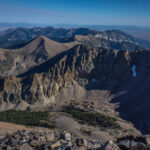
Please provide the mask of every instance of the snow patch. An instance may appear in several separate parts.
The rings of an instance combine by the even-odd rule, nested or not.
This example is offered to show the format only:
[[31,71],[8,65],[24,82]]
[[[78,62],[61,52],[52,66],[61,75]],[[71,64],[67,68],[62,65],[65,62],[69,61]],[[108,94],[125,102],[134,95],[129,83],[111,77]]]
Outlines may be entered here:
[[134,65],[133,64],[131,68],[132,74],[132,76],[135,77],[137,76],[136,70],[136,66]]

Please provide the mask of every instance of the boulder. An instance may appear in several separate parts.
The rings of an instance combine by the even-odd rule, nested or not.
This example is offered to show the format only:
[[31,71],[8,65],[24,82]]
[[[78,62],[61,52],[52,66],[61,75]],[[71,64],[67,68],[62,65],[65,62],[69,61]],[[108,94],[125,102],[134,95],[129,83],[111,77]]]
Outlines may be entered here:
[[71,134],[69,132],[65,132],[61,134],[61,138],[62,138],[68,141],[71,141]]
[[0,144],[4,141],[5,137],[5,135],[0,135]]
[[44,136],[40,136],[39,139],[41,142],[46,142],[46,137]]
[[55,139],[54,133],[49,133],[47,134],[46,135],[46,141],[49,142],[53,142]]
[[134,146],[132,146],[131,150],[147,150],[147,148],[145,144],[141,143],[139,143],[135,144]]
[[48,142],[44,143],[42,146],[41,144],[41,149],[47,149],[48,147],[48,150],[51,146],[51,142]]
[[40,141],[36,140],[32,140],[30,143],[31,146],[34,147],[39,147],[42,143]]
[[116,144],[111,141],[108,141],[103,147],[102,146],[100,150],[120,150],[120,149]]
[[59,141],[51,145],[51,149],[54,149],[61,146],[61,143]]
[[28,142],[27,141],[26,139],[25,139],[21,139],[19,143],[22,145]]
[[7,146],[6,150],[12,150],[12,147],[8,146]]
[[134,137],[130,136],[125,139],[123,139],[119,140],[118,145],[121,149],[126,150],[130,149],[131,150],[143,150],[147,149],[147,145],[148,145],[145,137]]
[[70,133],[66,133],[65,136],[65,140],[70,141],[71,141],[71,134]]
[[12,138],[10,138],[6,144],[13,146],[15,146],[19,143],[18,142],[16,139]]
[[150,147],[150,136],[146,136],[146,141],[147,145],[149,145]]
[[65,150],[72,150],[72,148],[70,147],[66,147]]
[[130,147],[130,141],[127,139],[121,141],[120,140],[118,144],[121,149],[129,149]]
[[88,145],[87,148],[90,149],[97,149],[101,147],[102,146],[100,142],[96,141],[88,141]]
[[20,149],[21,150],[33,150],[31,146],[30,145],[26,143],[27,144],[23,144]]
[[18,142],[21,138],[22,137],[18,134],[15,134],[14,137]]
[[88,143],[86,139],[79,138],[81,139],[76,139],[76,145],[79,146],[83,146],[87,147]]

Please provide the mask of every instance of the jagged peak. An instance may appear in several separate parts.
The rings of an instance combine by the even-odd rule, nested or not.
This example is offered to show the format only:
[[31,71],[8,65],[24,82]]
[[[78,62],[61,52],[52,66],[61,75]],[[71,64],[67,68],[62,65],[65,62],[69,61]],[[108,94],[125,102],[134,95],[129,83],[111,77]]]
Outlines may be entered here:
[[37,40],[45,40],[43,41],[48,40],[50,40],[48,38],[42,35],[38,36],[34,39]]
[[56,42],[52,40],[51,40],[46,37],[42,35],[41,35],[37,37],[28,44],[27,46],[33,43],[36,43],[37,45],[41,44],[41,42],[43,43],[47,43],[45,42],[50,43],[59,43],[57,42]]

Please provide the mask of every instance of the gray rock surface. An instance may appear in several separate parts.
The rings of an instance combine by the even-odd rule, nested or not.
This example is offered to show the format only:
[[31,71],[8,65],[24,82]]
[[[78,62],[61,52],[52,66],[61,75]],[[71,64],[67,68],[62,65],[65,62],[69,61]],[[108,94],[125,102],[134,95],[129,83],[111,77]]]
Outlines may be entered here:
[[[128,138],[120,140],[118,143],[114,143],[113,141],[109,141],[105,143],[101,143],[100,141],[95,140],[91,140],[79,137],[77,137],[68,132],[63,131],[63,132],[58,131],[52,132],[54,131],[47,132],[27,131],[19,131],[12,133],[8,132],[5,136],[1,136],[0,146],[0,150],[126,150],[124,149],[131,150],[146,150],[150,147],[148,147],[148,144],[144,143],[143,137],[135,139]],[[143,144],[142,142],[143,139]]]

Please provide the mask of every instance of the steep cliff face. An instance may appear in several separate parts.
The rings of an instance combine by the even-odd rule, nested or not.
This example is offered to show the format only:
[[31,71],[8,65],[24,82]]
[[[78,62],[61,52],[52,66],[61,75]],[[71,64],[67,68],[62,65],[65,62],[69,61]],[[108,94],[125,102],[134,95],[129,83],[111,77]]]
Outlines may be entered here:
[[[94,35],[96,36],[90,35],[84,36],[80,35],[76,35],[75,38],[75,40],[80,42],[85,45],[97,48],[105,48],[111,50],[115,50],[113,49],[120,50],[125,50],[132,51],[139,50],[143,50],[145,49],[143,45],[138,43],[139,42],[133,41],[134,37],[132,40],[131,36],[128,40],[128,36],[127,38],[123,33],[121,34],[118,35],[119,36],[120,35],[120,39],[119,37],[117,37],[117,32],[115,33],[115,31],[111,31],[113,32],[109,32],[105,35],[104,33],[106,32],[102,32],[101,34]],[[113,35],[112,33],[113,33],[115,34]]]
[[30,42],[25,46],[19,49],[12,50],[0,49],[0,75],[1,77],[10,76],[15,76],[25,72],[29,69],[44,62],[62,52],[68,49],[77,44],[77,42],[74,42],[65,44],[60,43],[50,40],[43,36],[40,36]]
[[[111,51],[103,49],[99,49],[78,45],[71,49],[56,56],[44,63],[32,69],[28,72],[19,77],[10,77],[2,79],[0,81],[1,86],[0,91],[0,98],[1,102],[11,103],[16,104],[17,102],[24,101],[30,104],[41,103],[45,104],[55,102],[62,89],[64,89],[70,86],[81,86],[85,90],[96,89],[100,90],[105,89],[109,91],[113,91],[114,87],[123,82],[131,80],[137,76],[140,76],[149,73],[150,61],[150,51],[139,51],[135,52],[121,51]],[[77,92],[74,88],[73,92]],[[60,100],[62,98],[59,96]]]
[[[150,124],[149,119],[150,109],[149,111],[150,101],[149,103],[150,95],[149,93],[150,89],[149,85],[150,83],[150,51],[133,51],[135,52],[100,49],[94,48],[86,46],[80,45],[76,45],[76,46],[55,56],[44,63],[31,69],[27,72],[17,77],[7,77],[0,79],[0,110],[13,109],[11,108],[20,109],[25,109],[28,107],[39,107],[48,106],[54,103],[60,104],[59,103],[67,100],[73,100],[77,101],[81,103],[86,100],[88,101],[88,104],[92,103],[96,103],[96,106],[93,106],[99,111],[106,111],[111,113],[109,114],[115,113],[115,110],[120,113],[121,117],[130,121],[136,122],[136,126],[142,128],[144,131],[149,132],[148,128]],[[85,105],[89,107],[90,105]]]

